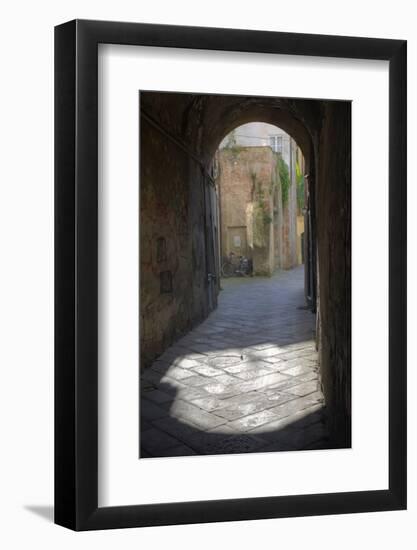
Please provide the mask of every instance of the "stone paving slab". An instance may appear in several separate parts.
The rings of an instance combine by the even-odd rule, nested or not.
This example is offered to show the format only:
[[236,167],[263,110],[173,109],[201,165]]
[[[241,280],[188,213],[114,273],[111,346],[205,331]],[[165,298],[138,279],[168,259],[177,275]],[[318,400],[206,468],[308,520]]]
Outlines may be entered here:
[[303,358],[286,360],[281,359],[278,363],[275,363],[280,367],[279,368],[283,370],[295,367],[304,367],[313,368],[317,367],[317,359],[313,360],[302,357]]
[[170,415],[176,418],[183,419],[204,430],[208,430],[225,423],[224,418],[219,417],[214,414],[211,414],[194,405],[182,400],[175,400],[172,405],[170,411]]
[[318,381],[316,380],[311,380],[313,381],[303,383],[292,387],[288,389],[288,392],[297,396],[302,397],[306,396],[315,392],[319,389]]
[[147,430],[146,430],[141,433],[141,447],[146,451],[151,454],[156,455],[167,449],[171,447],[177,447],[180,443],[177,439],[157,429],[152,428]]
[[169,433],[182,441],[188,446],[200,454],[219,454],[245,452],[251,452],[265,445],[265,441],[256,436],[247,435],[241,434],[217,432],[204,432],[189,424],[179,423],[175,418],[167,418],[155,421],[155,426],[165,432]]
[[264,394],[264,401],[268,407],[265,408],[271,408],[297,398],[297,396],[293,394],[279,391],[275,390],[268,390],[268,392]]
[[[246,401],[240,400],[240,402],[227,405],[226,407],[222,406],[214,411],[216,415],[232,421],[264,410],[273,407],[277,402],[272,402],[265,396],[261,394]],[[233,429],[236,429],[236,425],[230,424]],[[290,399],[294,399],[294,395],[288,398]]]
[[244,380],[248,380],[260,377],[269,374],[271,374],[271,370],[267,368],[257,367],[251,364],[250,367],[252,368],[247,368],[235,374],[236,377],[241,379]]
[[200,375],[193,375],[184,380],[183,378],[183,384],[186,386],[196,387],[200,386],[204,386],[210,383],[211,383],[211,381],[208,377]]
[[246,435],[240,434],[222,438],[209,445],[207,449],[205,449],[205,454],[225,454],[254,452],[259,450],[265,445],[262,441]]
[[146,420],[150,421],[167,416],[167,411],[142,397],[140,407],[140,411],[141,417]]
[[296,376],[308,374],[311,372],[311,368],[304,365],[299,365],[297,366],[293,366],[289,368],[282,370],[283,374],[291,376]]
[[210,377],[217,376],[224,373],[223,371],[212,367],[211,366],[201,365],[202,366],[194,367],[193,371],[204,376]]
[[[222,408],[222,403],[226,400],[222,400],[215,396],[208,396],[205,394],[200,393],[195,399],[192,399],[193,404],[206,411],[209,412]],[[184,396],[185,400],[188,396]]]
[[298,350],[290,351],[291,352],[283,351],[281,355],[280,353],[280,358],[284,360],[288,360],[297,359],[304,357],[306,358],[310,358],[314,361],[317,355],[318,354],[314,351],[309,349],[296,349]]
[[[169,377],[165,375],[159,375],[159,381],[157,384],[153,383],[153,388],[158,389],[166,393],[175,397],[178,393],[186,388],[185,384],[179,381]],[[188,381],[190,378],[185,379]]]
[[154,389],[150,391],[146,391],[142,393],[143,397],[157,404],[165,403],[166,402],[170,402],[173,400],[173,396],[166,393],[157,389]]
[[249,391],[249,389],[243,389],[242,385],[236,384],[230,385],[226,385],[219,382],[213,381],[213,382],[201,387],[207,394],[219,397],[220,399],[224,399],[245,393],[245,391]]
[[307,382],[312,380],[316,380],[320,386],[318,378],[317,370],[313,370],[303,375],[297,377],[297,380],[300,382]]
[[232,376],[229,374],[222,374],[218,376],[216,376],[216,381],[220,383],[226,385],[224,386],[234,385],[240,380],[235,377],[236,376]]
[[175,366],[167,368],[165,362],[160,362],[156,365],[155,363],[151,366],[149,370],[152,370],[162,374],[169,372],[169,377],[176,380],[180,380],[191,377],[194,372]]
[[270,386],[262,391],[269,395],[269,394],[277,391],[282,392],[280,391],[287,392],[289,388],[293,387],[301,383],[312,380],[311,374],[315,374],[313,379],[318,380],[317,373],[309,373],[305,375],[295,376],[290,376],[285,380],[276,384]]
[[274,384],[288,380],[290,378],[286,375],[278,372],[276,372],[259,377],[245,382],[239,385],[242,392],[254,390],[261,390],[265,389]]
[[318,403],[323,403],[323,398],[322,393],[318,391],[309,395],[295,399],[283,404],[277,406],[271,409],[271,412],[281,418],[297,413],[299,411],[314,405]]
[[224,370],[230,374],[234,374],[235,375],[239,372],[245,372],[251,369],[256,369],[258,372],[265,368],[265,374],[273,372],[272,365],[263,361],[253,361],[249,359],[245,361],[240,361],[235,364],[228,367],[224,367]]
[[196,387],[186,387],[178,392],[175,399],[181,399],[188,402],[193,402],[196,400],[204,398],[211,397],[200,385]]
[[183,369],[192,369],[201,365],[201,361],[205,360],[205,356],[200,354],[197,356],[194,354],[190,354],[189,356],[185,357],[182,356],[178,358],[178,359],[175,364],[179,367]]
[[271,422],[255,427],[247,432],[253,435],[256,435],[267,441],[272,441],[283,440],[283,435],[305,428],[310,425],[319,422],[325,422],[325,410],[322,404],[315,404],[293,414],[285,417],[276,419]]
[[303,429],[297,430],[288,428],[284,433],[284,430],[281,434],[282,441],[284,441],[289,444],[295,449],[299,449],[309,445],[319,440],[321,440],[325,437],[327,433],[322,423],[317,423]]
[[277,416],[270,410],[264,410],[259,412],[245,416],[239,419],[229,423],[229,426],[238,433],[245,432],[249,430],[277,419]]
[[304,305],[303,286],[303,268],[298,268],[289,272],[281,272],[271,278],[229,279],[223,282],[218,307],[207,319],[166,351],[141,376],[141,457],[253,452],[266,452],[324,448],[328,445],[325,408],[319,380],[317,352],[314,339],[315,319],[311,312],[299,307]]

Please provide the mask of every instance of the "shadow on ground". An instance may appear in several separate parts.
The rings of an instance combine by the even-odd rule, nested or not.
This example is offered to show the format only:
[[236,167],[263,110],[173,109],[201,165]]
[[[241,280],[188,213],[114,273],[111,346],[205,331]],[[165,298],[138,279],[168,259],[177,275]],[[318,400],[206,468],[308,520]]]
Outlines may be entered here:
[[324,449],[334,447],[328,436],[326,410],[320,384],[314,337],[315,316],[303,307],[304,301],[302,279],[304,270],[299,269],[277,275],[271,279],[241,279],[224,281],[218,308],[201,324],[163,353],[141,376],[140,423],[141,458],[175,456]]
[[54,507],[50,505],[25,505],[24,509],[44,519],[51,523],[55,522],[54,521]]

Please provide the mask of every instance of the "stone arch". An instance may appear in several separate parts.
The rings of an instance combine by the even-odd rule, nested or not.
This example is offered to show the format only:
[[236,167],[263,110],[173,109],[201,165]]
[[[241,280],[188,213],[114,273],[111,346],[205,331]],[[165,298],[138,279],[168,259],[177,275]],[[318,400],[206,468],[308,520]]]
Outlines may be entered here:
[[[211,259],[213,208],[210,192],[212,158],[221,140],[235,127],[253,121],[261,121],[279,126],[295,139],[304,154],[309,186],[307,236],[308,242],[306,296],[313,310],[318,306],[318,340],[324,390],[329,407],[334,409],[335,432],[345,443],[350,437],[350,141],[351,106],[349,102],[301,99],[156,92],[142,92],[140,96],[141,118],[141,159],[148,159],[141,166],[141,204],[143,208],[145,237],[152,247],[152,240],[159,237],[156,217],[160,215],[162,224],[170,223],[170,238],[175,237],[177,246],[182,252],[181,260],[172,269],[173,291],[159,296],[159,286],[150,281],[151,294],[144,296],[147,320],[151,323],[154,314],[165,310],[170,314],[153,330],[144,328],[142,349],[149,349],[149,357],[155,357],[179,336],[204,318],[216,304],[215,261]],[[341,319],[340,310],[346,310],[346,319]]]

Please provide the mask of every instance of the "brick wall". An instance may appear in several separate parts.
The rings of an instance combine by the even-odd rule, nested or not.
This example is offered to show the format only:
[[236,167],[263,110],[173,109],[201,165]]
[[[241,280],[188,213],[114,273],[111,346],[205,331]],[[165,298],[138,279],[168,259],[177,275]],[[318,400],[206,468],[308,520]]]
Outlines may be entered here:
[[295,180],[291,182],[287,203],[283,206],[279,176],[277,168],[278,155],[273,152],[270,147],[235,147],[221,149],[218,154],[219,170],[217,181],[220,197],[221,225],[221,252],[223,259],[232,251],[236,254],[245,255],[253,260],[255,275],[271,275],[275,269],[283,268],[288,269],[298,264],[297,251],[296,195]]

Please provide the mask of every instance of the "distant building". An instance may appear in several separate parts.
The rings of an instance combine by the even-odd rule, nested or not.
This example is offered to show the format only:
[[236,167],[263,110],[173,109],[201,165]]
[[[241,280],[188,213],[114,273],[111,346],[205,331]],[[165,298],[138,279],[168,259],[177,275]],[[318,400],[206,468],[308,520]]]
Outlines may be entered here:
[[291,170],[296,168],[292,160],[295,160],[295,152],[297,148],[297,144],[286,132],[279,128],[270,124],[258,122],[244,124],[231,132],[222,140],[219,149],[228,148],[234,145],[244,147],[270,147],[276,153],[280,154]]
[[269,124],[257,123],[249,123],[237,128],[224,139],[217,154],[217,175],[216,184],[218,189],[220,208],[220,243],[222,261],[232,252],[237,255],[247,256],[253,260],[254,274],[261,275],[270,275],[277,269],[289,269],[303,262],[303,244],[304,220],[297,175],[303,174],[304,164],[301,152],[292,138],[280,129]]

